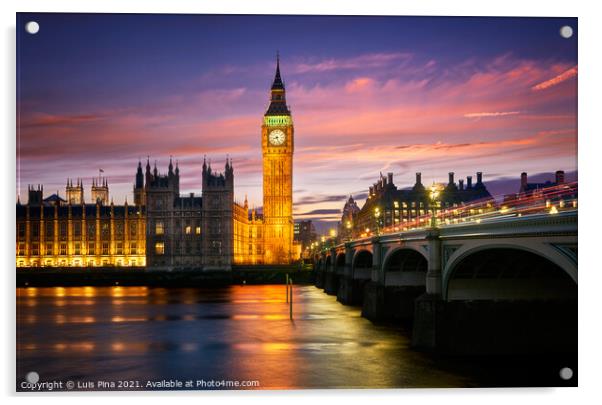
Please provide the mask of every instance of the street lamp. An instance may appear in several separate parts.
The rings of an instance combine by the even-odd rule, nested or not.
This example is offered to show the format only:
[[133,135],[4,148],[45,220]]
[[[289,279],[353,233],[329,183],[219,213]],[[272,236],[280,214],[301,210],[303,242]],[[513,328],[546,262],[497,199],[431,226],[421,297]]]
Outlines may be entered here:
[[374,215],[376,224],[376,235],[378,236],[380,232],[379,220],[380,216],[380,211],[379,207],[375,207],[374,211]]
[[437,225],[436,211],[436,207],[438,200],[439,194],[440,194],[435,183],[434,182],[430,189],[431,215],[431,227],[436,229]]
[[352,224],[351,220],[347,220],[345,225],[346,229],[346,232],[347,240],[352,240]]

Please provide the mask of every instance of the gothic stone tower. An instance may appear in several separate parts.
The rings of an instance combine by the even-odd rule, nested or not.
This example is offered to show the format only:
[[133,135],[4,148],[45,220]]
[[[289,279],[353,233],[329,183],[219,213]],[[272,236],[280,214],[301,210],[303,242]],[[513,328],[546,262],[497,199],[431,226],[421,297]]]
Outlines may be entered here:
[[99,203],[102,205],[109,205],[109,188],[107,179],[99,176],[98,178],[93,178],[93,181],[91,190],[91,194],[93,203]]
[[68,179],[66,189],[66,194],[68,203],[74,205],[79,205],[84,203],[84,195],[83,182],[78,178],[77,181],[76,186],[73,185],[72,180]]
[[264,248],[265,254],[264,263],[269,264],[285,264],[291,262],[294,226],[292,214],[292,188],[294,137],[294,131],[291,114],[286,103],[284,83],[281,78],[278,58],[275,77],[271,89],[271,97],[269,106],[265,114],[262,129],[263,175],[263,205],[264,227]]
[[207,270],[231,270],[233,259],[233,217],[234,187],[234,176],[232,163],[227,159],[224,173],[212,172],[211,165],[204,161],[202,176],[202,223],[201,227],[203,256],[202,260],[203,268]]

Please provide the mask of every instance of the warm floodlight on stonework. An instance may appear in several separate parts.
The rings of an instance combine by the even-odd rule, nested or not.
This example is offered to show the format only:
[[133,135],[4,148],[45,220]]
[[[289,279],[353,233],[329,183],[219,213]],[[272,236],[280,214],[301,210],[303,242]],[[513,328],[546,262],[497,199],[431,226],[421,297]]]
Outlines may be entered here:
[[374,215],[376,226],[376,234],[379,235],[380,231],[380,223],[379,225],[380,217],[380,209],[379,207],[375,207],[374,211]]

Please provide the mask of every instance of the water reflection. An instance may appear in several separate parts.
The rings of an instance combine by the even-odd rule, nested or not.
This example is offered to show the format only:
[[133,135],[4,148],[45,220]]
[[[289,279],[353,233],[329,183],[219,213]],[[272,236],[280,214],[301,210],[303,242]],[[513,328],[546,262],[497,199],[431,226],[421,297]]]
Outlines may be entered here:
[[410,350],[408,335],[401,330],[383,326],[376,326],[360,316],[359,309],[342,306],[334,298],[311,286],[294,287],[294,320],[290,321],[285,286],[235,286],[217,289],[124,287],[85,287],[29,288],[17,289],[17,376],[34,369],[45,379],[160,379],[165,378],[259,380],[262,388],[381,387],[472,386],[474,381],[470,373],[451,372],[437,367],[431,358]]

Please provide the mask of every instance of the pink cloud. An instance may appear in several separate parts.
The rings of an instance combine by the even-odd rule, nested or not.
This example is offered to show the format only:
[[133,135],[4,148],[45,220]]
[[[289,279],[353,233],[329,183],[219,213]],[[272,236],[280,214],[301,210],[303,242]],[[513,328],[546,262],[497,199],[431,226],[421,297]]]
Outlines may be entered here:
[[465,119],[466,118],[478,118],[495,117],[499,117],[512,115],[516,115],[522,113],[519,111],[507,111],[505,112],[486,112],[468,113],[464,114]]
[[[477,170],[507,176],[516,176],[515,171],[569,170],[575,166],[577,126],[574,105],[576,86],[560,86],[553,92],[532,91],[550,81],[546,88],[567,80],[567,73],[577,68],[566,64],[518,59],[506,54],[487,63],[470,60],[455,66],[443,66],[435,60],[418,61],[408,54],[363,54],[355,58],[335,59],[295,65],[292,69],[283,71],[287,84],[287,98],[292,107],[295,130],[295,188],[306,190],[295,194],[299,212],[339,208],[339,201],[308,202],[302,198],[324,188],[341,195],[365,190],[379,172],[394,171],[398,186],[412,185],[415,170],[423,172],[426,180],[445,179],[448,170],[471,175]],[[261,205],[261,169],[260,128],[268,91],[238,87],[229,89],[209,89],[188,94],[176,94],[141,105],[127,106],[121,110],[48,113],[36,110],[22,117],[20,128],[20,165],[22,184],[42,182],[63,189],[63,172],[75,177],[90,177],[102,166],[110,176],[113,194],[129,195],[137,158],[149,154],[160,159],[164,167],[170,153],[179,158],[184,192],[200,192],[200,167],[204,153],[221,162],[227,153],[235,159],[236,195],[249,193],[250,204]],[[337,70],[350,70],[345,80],[303,82],[297,73],[331,72]]]
[[409,60],[412,56],[410,53],[378,53],[366,54],[355,57],[347,58],[332,58],[314,62],[300,62],[292,66],[292,73],[298,73],[323,72],[339,70],[372,68],[381,67],[390,64],[403,62]]
[[554,77],[553,78],[540,83],[532,87],[532,91],[533,90],[537,91],[546,89],[557,85],[573,77],[577,76],[578,70],[577,65],[573,67]]

